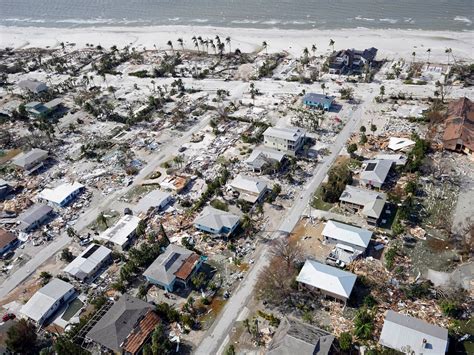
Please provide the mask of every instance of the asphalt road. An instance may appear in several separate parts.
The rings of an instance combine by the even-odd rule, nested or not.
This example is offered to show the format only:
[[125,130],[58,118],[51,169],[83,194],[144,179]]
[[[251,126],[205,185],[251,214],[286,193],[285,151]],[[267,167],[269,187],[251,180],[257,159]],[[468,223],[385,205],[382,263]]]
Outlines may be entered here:
[[[255,258],[256,262],[247,274],[241,284],[228,301],[226,305],[196,350],[196,355],[205,355],[222,353],[228,340],[228,336],[231,332],[234,322],[242,311],[252,295],[260,273],[269,264],[269,245],[263,244],[259,250]],[[343,129],[337,137],[329,155],[316,167],[313,177],[302,192],[296,198],[294,205],[288,212],[281,224],[278,231],[273,234],[272,238],[277,238],[288,234],[293,230],[307,206],[310,200],[312,194],[323,181],[329,169],[339,154],[341,150],[352,133],[358,129],[363,114],[367,105],[371,103],[374,95],[366,97],[363,103],[354,111]]]

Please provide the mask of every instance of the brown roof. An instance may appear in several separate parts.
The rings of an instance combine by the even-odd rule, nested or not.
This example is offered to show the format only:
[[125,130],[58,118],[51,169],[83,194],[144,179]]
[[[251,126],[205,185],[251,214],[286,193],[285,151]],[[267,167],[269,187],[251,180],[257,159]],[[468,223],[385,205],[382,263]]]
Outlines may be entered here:
[[4,248],[6,246],[10,243],[17,239],[17,237],[13,234],[3,229],[0,229],[0,248]]
[[445,131],[443,137],[443,142],[445,146],[451,146],[453,140],[461,140],[463,145],[474,151],[474,104],[468,98],[464,97],[450,103],[448,107],[447,116],[445,123]]
[[137,354],[155,328],[160,322],[159,316],[151,309],[138,323],[136,326],[128,336],[124,342],[122,349],[126,352],[133,354]]
[[183,280],[186,280],[193,271],[195,266],[200,258],[199,254],[193,253],[188,257],[175,274],[176,277]]

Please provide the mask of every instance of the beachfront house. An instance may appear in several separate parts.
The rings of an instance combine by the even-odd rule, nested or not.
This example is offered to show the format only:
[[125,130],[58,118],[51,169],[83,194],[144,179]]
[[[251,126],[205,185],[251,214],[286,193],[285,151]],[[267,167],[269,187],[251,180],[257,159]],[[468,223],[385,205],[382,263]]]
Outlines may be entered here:
[[304,129],[295,127],[289,128],[282,128],[268,127],[263,134],[264,136],[264,144],[266,147],[274,149],[293,156],[303,147],[305,140],[306,136],[306,132]]
[[330,110],[335,100],[335,98],[334,97],[321,94],[313,93],[307,93],[303,98],[303,102],[306,107],[310,108],[314,108],[323,110],[328,111]]
[[35,293],[25,305],[21,308],[20,313],[24,316],[41,325],[47,320],[61,307],[70,301],[75,294],[75,290],[73,286],[67,282],[64,281],[57,278],[53,278],[44,286]]
[[65,267],[64,271],[73,277],[83,282],[89,282],[95,278],[100,270],[110,263],[111,259],[112,250],[98,244],[92,244]]
[[194,220],[194,224],[195,228],[204,232],[216,235],[223,235],[228,236],[232,234],[240,223],[240,218],[234,214],[208,206],[206,206],[203,210],[201,214]]
[[384,209],[387,198],[386,194],[374,191],[347,185],[339,199],[341,207],[348,211],[353,213],[358,212],[363,216],[369,224],[375,225],[378,223]]
[[474,159],[474,103],[466,97],[450,102],[448,106],[447,117],[445,123],[445,128],[443,136],[443,145],[444,149],[465,153],[472,159]]
[[331,297],[346,302],[349,298],[357,278],[357,276],[349,272],[344,271],[340,269],[308,259],[298,275],[296,281],[303,285],[311,290],[314,290],[326,296]]
[[373,47],[363,50],[348,49],[342,50],[337,51],[332,54],[329,59],[329,74],[354,74],[361,73],[367,68],[371,68],[375,64],[375,60],[378,50]]
[[199,270],[205,258],[190,250],[174,244],[169,244],[164,253],[159,256],[146,270],[143,274],[147,281],[152,284],[159,286],[169,292],[173,292],[175,287],[179,285],[184,288],[188,287],[189,281],[194,274]]
[[73,201],[78,195],[84,191],[85,187],[84,185],[77,182],[73,182],[71,183],[65,183],[58,186],[52,189],[47,188],[40,192],[37,196],[39,202],[47,203],[49,205],[55,208],[61,208],[65,207]]
[[335,337],[326,331],[314,326],[310,324],[304,323],[294,318],[284,317],[281,321],[270,343],[266,352],[266,355],[286,355],[290,354],[307,355],[329,355]]
[[386,313],[383,326],[379,340],[379,344],[391,349],[407,354],[422,355],[427,355],[431,354],[435,355],[444,354],[448,351],[448,330],[444,328],[431,324],[416,318],[398,313],[388,309]]

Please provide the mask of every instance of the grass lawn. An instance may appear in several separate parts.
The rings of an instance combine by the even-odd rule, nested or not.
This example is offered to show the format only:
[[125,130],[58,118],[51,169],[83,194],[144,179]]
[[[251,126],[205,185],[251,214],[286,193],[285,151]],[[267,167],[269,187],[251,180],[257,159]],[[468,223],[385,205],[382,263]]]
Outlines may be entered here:
[[322,200],[321,193],[321,185],[315,192],[311,201],[311,207],[319,210],[328,211],[333,207],[337,204],[335,204],[326,202]]

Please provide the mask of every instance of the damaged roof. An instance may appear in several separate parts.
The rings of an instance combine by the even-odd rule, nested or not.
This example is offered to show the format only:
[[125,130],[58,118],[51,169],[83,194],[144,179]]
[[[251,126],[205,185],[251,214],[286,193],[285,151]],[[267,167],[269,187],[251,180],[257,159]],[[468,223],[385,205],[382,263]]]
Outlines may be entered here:
[[451,102],[448,107],[447,116],[445,123],[445,130],[443,136],[443,142],[446,148],[450,148],[450,141],[455,140],[460,140],[464,146],[468,147],[470,150],[474,150],[474,104],[466,96],[458,100]]

